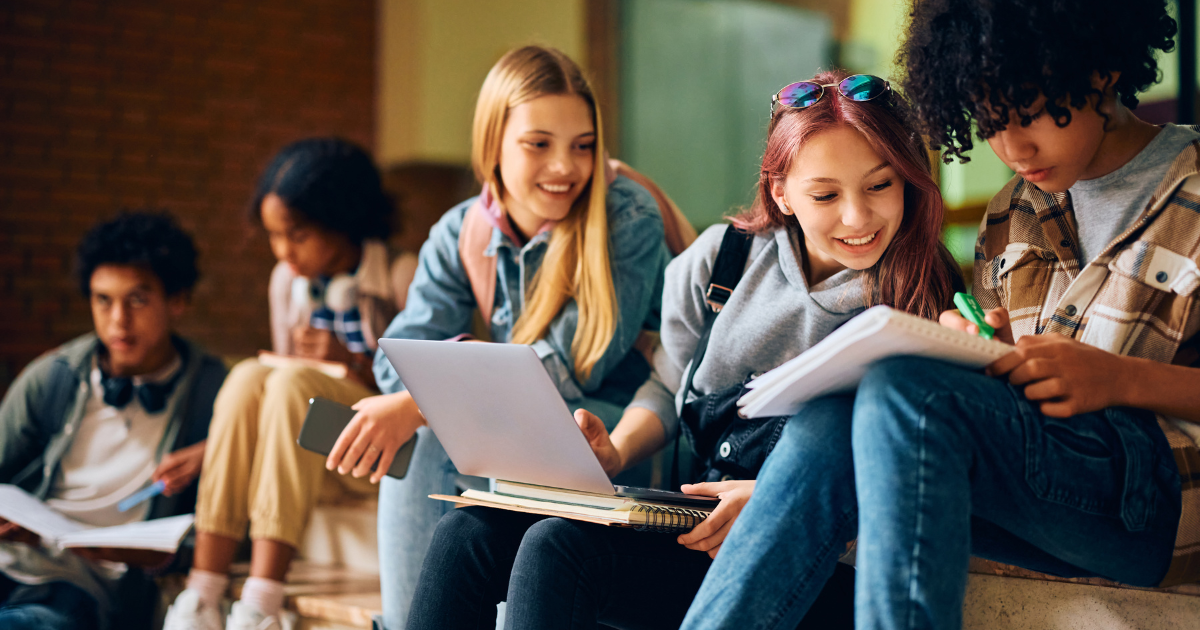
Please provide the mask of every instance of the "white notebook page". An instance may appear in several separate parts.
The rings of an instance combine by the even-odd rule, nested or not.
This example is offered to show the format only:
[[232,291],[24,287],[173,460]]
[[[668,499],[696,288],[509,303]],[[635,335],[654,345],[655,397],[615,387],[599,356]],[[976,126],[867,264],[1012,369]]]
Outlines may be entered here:
[[982,368],[1013,350],[1012,346],[945,327],[934,322],[883,306],[876,306],[859,315],[804,353],[749,383],[750,391],[737,402],[746,417],[782,416],[796,413],[804,402],[829,394],[852,391],[872,364],[883,359],[898,356],[917,356],[937,359],[972,368]]

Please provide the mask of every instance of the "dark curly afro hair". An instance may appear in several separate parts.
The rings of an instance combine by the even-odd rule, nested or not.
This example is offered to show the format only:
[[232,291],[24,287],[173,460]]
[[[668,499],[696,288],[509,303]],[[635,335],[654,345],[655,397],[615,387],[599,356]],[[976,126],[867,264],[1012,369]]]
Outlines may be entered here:
[[83,297],[90,297],[90,281],[96,269],[103,265],[135,266],[148,269],[159,278],[168,297],[192,290],[198,279],[197,252],[191,236],[183,230],[169,213],[154,211],[123,212],[112,220],[94,226],[82,239],[76,251],[75,271]]
[[269,194],[278,194],[292,215],[293,220],[313,224],[323,229],[344,235],[357,245],[367,238],[386,239],[393,231],[394,204],[392,198],[383,189],[380,174],[368,152],[349,141],[334,137],[302,139],[285,147],[275,156],[260,179],[248,214],[254,223],[261,225],[261,207],[263,199]]
[[904,75],[902,87],[912,102],[922,132],[928,135],[932,146],[944,150],[947,163],[955,156],[966,162],[964,154],[972,148],[972,122],[985,139],[1004,129],[1015,106],[1022,126],[1033,121],[1028,108],[1044,93],[1047,112],[1061,128],[1071,123],[1071,114],[1065,103],[1079,110],[1088,105],[1089,97],[1102,95],[1091,83],[1094,75],[1111,81],[1114,73],[1120,73],[1113,87],[1118,99],[1131,109],[1138,104],[1137,94],[1159,80],[1155,50],[1172,51],[1177,25],[1168,14],[1165,0],[915,0],[905,43],[897,56]]

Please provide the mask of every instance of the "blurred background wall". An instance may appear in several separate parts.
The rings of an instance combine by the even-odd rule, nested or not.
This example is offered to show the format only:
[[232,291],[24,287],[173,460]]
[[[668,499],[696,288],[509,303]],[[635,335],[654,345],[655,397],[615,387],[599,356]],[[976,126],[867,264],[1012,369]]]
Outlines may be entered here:
[[90,312],[70,274],[74,247],[88,227],[124,208],[153,207],[171,209],[194,236],[200,249],[202,278],[183,331],[216,352],[248,354],[268,344],[266,283],[273,261],[263,239],[249,229],[245,211],[257,173],[284,143],[312,134],[339,134],[370,147],[375,139],[376,12],[373,0],[132,1],[111,2],[6,0],[0,6],[0,389],[6,389],[19,370],[35,356],[91,328]]
[[[751,198],[772,91],[832,65],[894,78],[893,59],[907,16],[907,0],[111,0],[6,0],[0,3],[0,393],[31,358],[91,328],[90,314],[70,275],[72,250],[86,228],[123,208],[160,207],[173,211],[199,242],[203,276],[182,331],[223,356],[247,356],[268,343],[265,286],[273,262],[264,239],[245,218],[254,181],[270,156],[286,143],[306,136],[338,134],[373,150],[398,201],[404,227],[396,242],[415,249],[440,213],[475,190],[469,170],[470,126],[477,91],[490,66],[510,47],[530,42],[560,47],[589,71],[602,105],[606,140],[612,153],[657,179],[701,230]],[[981,142],[967,165],[940,165],[940,180],[950,208],[946,240],[966,262],[983,205],[1011,174]],[[1177,54],[1162,59],[1164,81],[1147,94],[1139,114],[1158,123],[1175,119]]]

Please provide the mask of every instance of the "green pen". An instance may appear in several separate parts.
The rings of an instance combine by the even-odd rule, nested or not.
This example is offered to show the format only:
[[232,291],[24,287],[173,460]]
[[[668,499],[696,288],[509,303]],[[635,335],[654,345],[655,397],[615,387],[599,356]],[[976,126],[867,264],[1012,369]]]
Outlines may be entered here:
[[993,339],[994,329],[984,321],[984,313],[976,298],[967,293],[957,292],[953,299],[954,303],[958,308],[961,315],[973,324],[977,326],[979,330],[978,335],[989,340]]

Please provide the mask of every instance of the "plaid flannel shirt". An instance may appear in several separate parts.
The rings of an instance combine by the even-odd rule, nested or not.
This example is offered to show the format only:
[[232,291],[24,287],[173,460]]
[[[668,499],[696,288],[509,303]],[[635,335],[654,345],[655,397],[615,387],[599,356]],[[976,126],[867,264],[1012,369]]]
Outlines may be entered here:
[[[1200,366],[1196,350],[1200,325],[1200,164],[1200,141],[1196,141],[1177,156],[1138,220],[1088,264],[1080,260],[1075,217],[1068,193],[1047,194],[1016,175],[990,202],[975,250],[974,293],[985,310],[1003,306],[1009,310],[1014,337],[1056,332],[1110,352],[1168,363]],[[1200,580],[1200,450],[1191,435],[1200,435],[1200,426],[1159,415],[1159,424],[1169,440],[1181,477],[1182,513],[1172,562],[1161,587]]]

